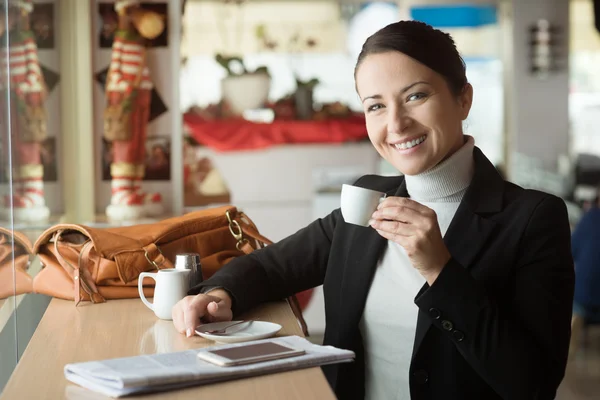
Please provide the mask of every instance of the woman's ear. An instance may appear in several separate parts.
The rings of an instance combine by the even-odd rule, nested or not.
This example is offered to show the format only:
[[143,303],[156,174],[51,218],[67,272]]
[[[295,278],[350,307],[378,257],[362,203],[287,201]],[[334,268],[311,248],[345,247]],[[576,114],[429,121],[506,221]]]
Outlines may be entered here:
[[458,99],[461,110],[461,116],[462,120],[466,120],[469,114],[473,99],[473,88],[471,84],[467,83],[464,87]]

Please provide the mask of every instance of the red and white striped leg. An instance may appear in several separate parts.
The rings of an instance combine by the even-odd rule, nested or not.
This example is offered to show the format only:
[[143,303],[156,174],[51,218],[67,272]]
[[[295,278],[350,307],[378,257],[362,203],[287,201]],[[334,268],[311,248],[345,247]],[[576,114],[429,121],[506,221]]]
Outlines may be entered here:
[[15,168],[13,178],[14,186],[14,190],[13,194],[4,196],[3,201],[3,218],[6,219],[10,218],[11,207],[15,222],[43,222],[48,220],[50,216],[50,212],[45,203],[43,176],[43,166],[39,164],[30,164]]
[[150,217],[155,217],[164,215],[164,207],[162,201],[162,197],[160,193],[154,192],[155,193],[147,192],[142,191],[142,180],[145,174],[145,166],[142,164],[136,166],[136,180],[134,185],[138,194],[142,197],[145,211],[145,214]]
[[110,205],[106,208],[106,213],[109,220],[115,221],[134,220],[142,218],[146,215],[143,203],[143,198],[137,192],[135,186],[135,165],[127,163],[113,163],[111,166],[111,190],[112,192]]

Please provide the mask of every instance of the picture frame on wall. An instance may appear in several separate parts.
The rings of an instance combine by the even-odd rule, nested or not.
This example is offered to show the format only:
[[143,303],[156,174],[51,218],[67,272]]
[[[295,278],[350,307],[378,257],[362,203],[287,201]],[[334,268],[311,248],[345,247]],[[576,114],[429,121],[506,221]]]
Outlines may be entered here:
[[[40,143],[40,157],[44,172],[43,179],[44,182],[58,182],[58,167],[57,144],[56,137],[48,137]],[[9,183],[9,176],[7,168],[8,166],[6,162],[0,164],[0,184]],[[14,163],[12,167],[15,167]]]
[[112,46],[114,35],[118,27],[118,18],[113,3],[99,3],[98,8],[99,20],[100,18],[98,37],[100,48],[111,48]]
[[110,166],[113,160],[113,154],[112,143],[108,141],[104,138],[102,138],[102,151],[100,159],[102,175],[102,181],[111,181]]
[[149,137],[146,141],[146,154],[145,173],[144,180],[161,181],[169,181],[171,178],[170,168],[171,162],[171,137]]
[[44,182],[58,182],[58,170],[57,165],[58,161],[57,150],[57,142],[55,137],[49,137],[40,144],[40,153],[42,164],[44,168]]
[[38,49],[55,49],[55,37],[54,14],[54,3],[35,3],[33,10],[30,15],[30,26],[32,31],[33,31]]
[[[146,149],[145,172],[144,181],[170,181],[171,177],[170,169],[171,159],[171,141],[170,137],[159,137],[148,137],[145,144]],[[113,144],[102,137],[102,148],[101,161],[102,181],[111,181],[110,166],[113,161]]]
[[[118,27],[118,17],[114,7],[114,3],[98,3],[98,15],[100,19],[98,37],[99,48],[110,48],[112,47],[114,35]],[[146,41],[149,48],[158,47],[168,47],[168,3],[149,3],[143,2],[139,5],[145,9],[153,11],[161,15],[165,16],[164,20],[165,28],[161,34],[154,39]]]

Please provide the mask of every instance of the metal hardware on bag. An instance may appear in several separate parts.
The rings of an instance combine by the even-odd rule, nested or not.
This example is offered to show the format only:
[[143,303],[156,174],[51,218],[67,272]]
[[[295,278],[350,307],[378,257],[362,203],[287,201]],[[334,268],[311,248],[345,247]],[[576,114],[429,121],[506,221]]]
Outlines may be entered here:
[[232,235],[237,242],[236,247],[239,251],[243,251],[242,246],[247,243],[249,243],[249,240],[243,237],[243,232],[241,227],[237,221],[231,218],[229,211],[230,210],[226,210],[226,215],[229,225],[229,229]]
[[240,251],[244,251],[240,248],[245,244],[250,242],[248,241],[250,240],[243,238],[236,243],[236,248]]
[[232,219],[229,213],[229,210],[226,211],[226,215],[229,225],[229,229],[234,238],[239,242],[243,240],[243,233],[241,228],[239,224],[236,220]]
[[156,247],[158,251],[163,257],[163,262],[162,262],[159,264],[157,264],[154,260],[150,260],[148,253],[148,252],[146,249],[144,255],[148,262],[158,270],[160,269],[160,265],[161,267],[164,263],[166,259],[164,256],[164,255],[158,246],[156,246]]

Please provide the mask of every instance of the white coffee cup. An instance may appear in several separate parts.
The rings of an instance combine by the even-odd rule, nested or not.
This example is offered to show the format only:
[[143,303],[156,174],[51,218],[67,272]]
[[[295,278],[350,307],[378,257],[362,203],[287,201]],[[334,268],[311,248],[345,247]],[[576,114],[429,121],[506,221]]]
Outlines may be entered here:
[[[187,295],[188,281],[189,270],[180,270],[172,268],[160,270],[156,273],[150,273],[144,272],[139,275],[138,282],[138,289],[142,302],[153,311],[158,318],[171,321],[172,317],[171,311],[173,306]],[[154,279],[156,282],[154,293],[153,303],[150,303],[146,298],[143,292],[143,279],[146,277]]]
[[345,222],[352,224],[363,226],[369,226],[368,223],[373,213],[377,208],[378,204],[385,198],[385,193],[380,192],[351,185],[343,184],[341,194],[341,211]]

